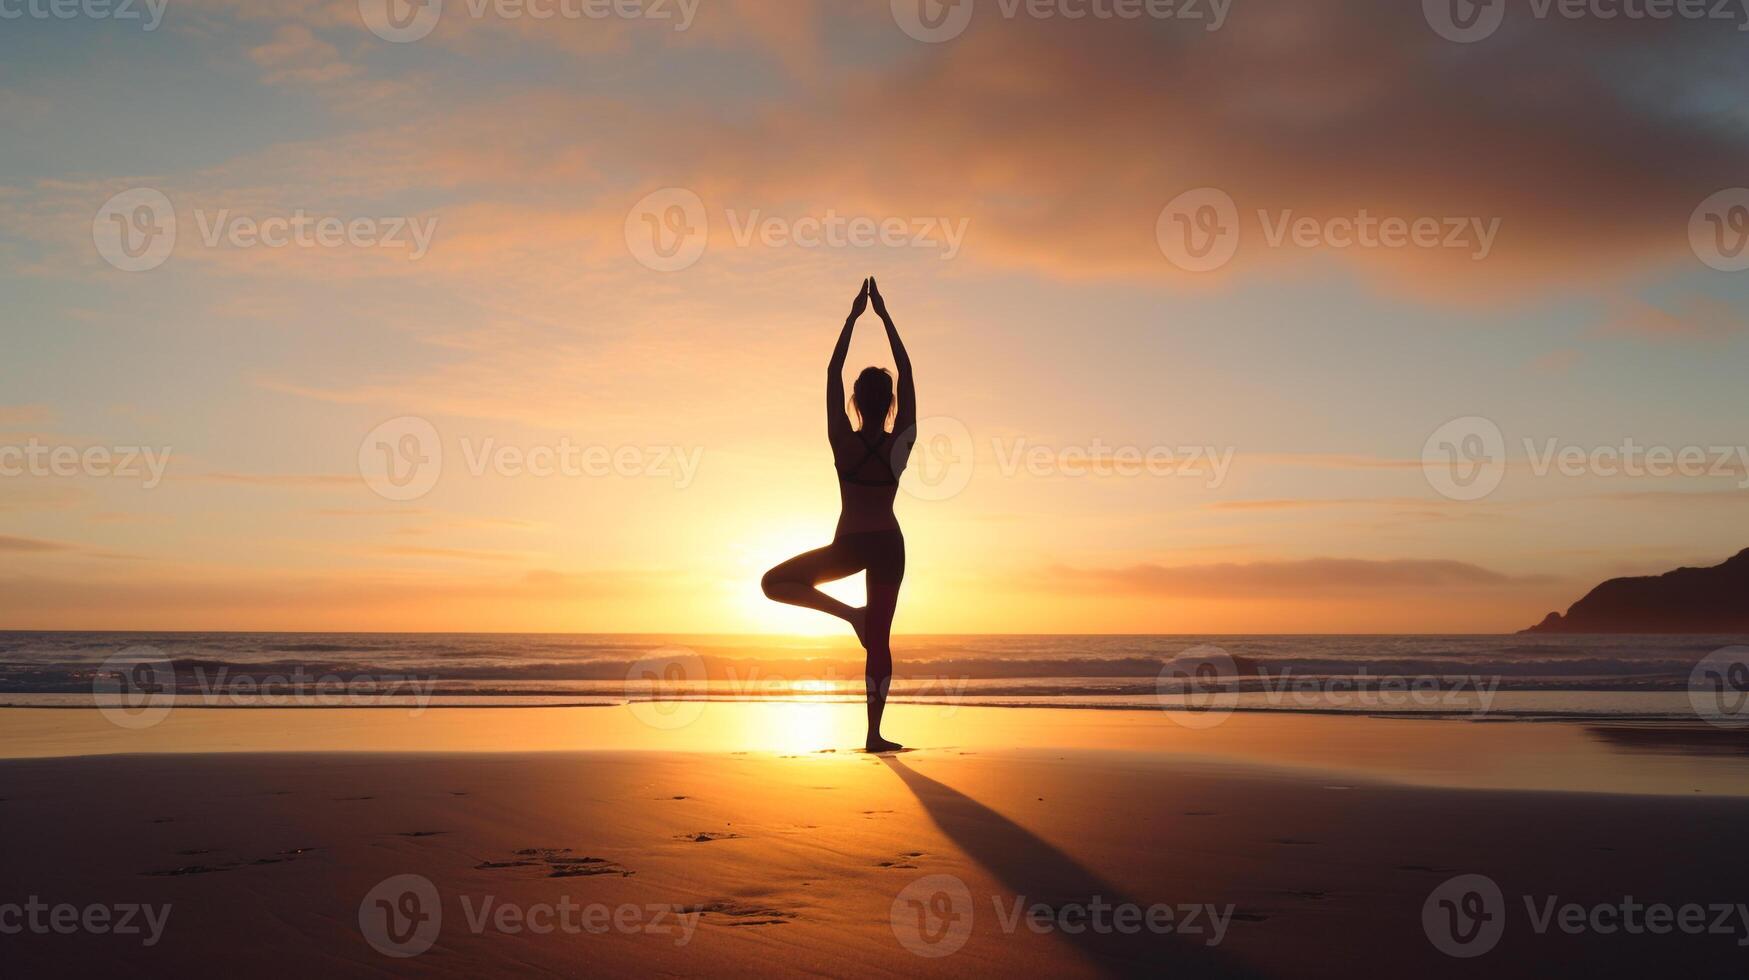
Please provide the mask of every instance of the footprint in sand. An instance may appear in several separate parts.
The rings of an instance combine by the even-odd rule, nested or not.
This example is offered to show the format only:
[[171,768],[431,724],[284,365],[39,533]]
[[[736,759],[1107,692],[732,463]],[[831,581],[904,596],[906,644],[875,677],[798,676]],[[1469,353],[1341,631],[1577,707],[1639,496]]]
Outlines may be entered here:
[[730,920],[721,924],[732,926],[755,926],[784,924],[797,917],[797,913],[781,910],[723,901],[719,901],[698,905],[677,907],[678,914],[696,914],[702,916],[724,916]]
[[607,875],[631,876],[632,872],[606,859],[593,857],[582,857],[578,858],[548,860],[550,869],[548,877],[556,878]]
[[[290,862],[316,848],[305,847],[282,850],[271,856],[257,858],[250,861],[236,861],[214,864],[202,864],[184,865],[169,869],[141,872],[143,876],[162,877],[177,877],[224,872],[244,867],[276,864]],[[178,856],[190,856],[211,852],[208,850],[186,850],[177,852]]]
[[628,877],[634,873],[615,862],[599,857],[575,855],[571,848],[524,848],[514,852],[515,860],[482,862],[474,867],[478,870],[494,870],[523,867],[543,867],[547,869],[546,877],[558,878],[609,875]]
[[679,835],[677,839],[690,842],[708,842],[732,839],[743,839],[745,835],[729,832],[699,832]]
[[896,859],[877,862],[877,867],[902,870],[915,869],[919,866],[912,862],[924,856],[922,852],[907,852]]
[[163,877],[174,877],[221,872],[231,870],[239,865],[231,864],[214,866],[204,865],[190,865],[164,870],[143,872],[144,876]]

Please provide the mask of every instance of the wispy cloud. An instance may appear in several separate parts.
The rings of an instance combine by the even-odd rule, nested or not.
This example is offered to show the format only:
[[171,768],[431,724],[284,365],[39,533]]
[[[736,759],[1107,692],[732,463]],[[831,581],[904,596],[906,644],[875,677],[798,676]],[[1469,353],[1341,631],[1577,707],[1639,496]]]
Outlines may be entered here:
[[1512,576],[1460,561],[1429,559],[1376,560],[1333,558],[1167,566],[1147,563],[1104,569],[1053,567],[1036,579],[1036,585],[1086,592],[1225,599],[1248,599],[1262,597],[1312,598],[1329,596],[1382,595],[1488,590],[1499,591],[1552,581],[1545,576]]

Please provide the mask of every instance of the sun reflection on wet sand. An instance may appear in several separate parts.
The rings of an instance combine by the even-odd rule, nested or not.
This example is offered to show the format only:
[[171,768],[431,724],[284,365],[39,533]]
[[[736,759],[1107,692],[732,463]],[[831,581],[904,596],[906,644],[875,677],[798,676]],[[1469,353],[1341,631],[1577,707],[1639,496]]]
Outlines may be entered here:
[[[1180,725],[1172,712],[957,707],[938,705],[895,705],[889,708],[889,727],[904,743],[919,749],[965,752],[1087,750],[1164,754],[1210,764],[1282,767],[1324,772],[1332,778],[1372,779],[1432,786],[1652,793],[1749,795],[1749,755],[1712,745],[1737,745],[1730,732],[1693,725],[1682,740],[1659,739],[1660,751],[1641,751],[1637,741],[1574,723],[1434,721],[1278,713],[1234,714],[1211,728]],[[0,709],[0,757],[28,757],[136,753],[240,752],[482,752],[623,750],[703,753],[756,752],[792,755],[858,750],[865,720],[862,704],[829,702],[700,702],[675,702],[656,724],[645,723],[635,706],[575,708],[407,709],[177,709],[156,726],[127,731],[91,709]]]

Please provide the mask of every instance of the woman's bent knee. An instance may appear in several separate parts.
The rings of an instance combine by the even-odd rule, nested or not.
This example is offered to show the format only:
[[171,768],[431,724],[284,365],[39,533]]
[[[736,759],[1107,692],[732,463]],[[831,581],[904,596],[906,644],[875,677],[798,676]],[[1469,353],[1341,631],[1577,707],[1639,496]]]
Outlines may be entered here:
[[762,589],[766,597],[772,599],[780,598],[776,592],[786,585],[790,584],[790,580],[779,574],[780,568],[773,568],[765,573],[761,582]]

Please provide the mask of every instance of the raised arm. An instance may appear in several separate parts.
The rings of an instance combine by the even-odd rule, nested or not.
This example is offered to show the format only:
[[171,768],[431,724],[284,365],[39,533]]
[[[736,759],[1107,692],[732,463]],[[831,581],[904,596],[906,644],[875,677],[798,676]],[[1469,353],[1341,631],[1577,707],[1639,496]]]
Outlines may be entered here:
[[898,436],[914,438],[913,428],[917,422],[915,394],[911,363],[906,350],[886,307],[875,280],[871,277],[868,281],[868,291],[875,311],[883,322],[898,372],[896,397],[897,403],[894,431]]
[[835,346],[829,363],[826,394],[827,424],[829,438],[835,442],[842,436],[850,433],[850,425],[846,410],[846,400],[843,383],[843,370],[846,361],[855,323],[868,306],[871,279],[865,279]]

